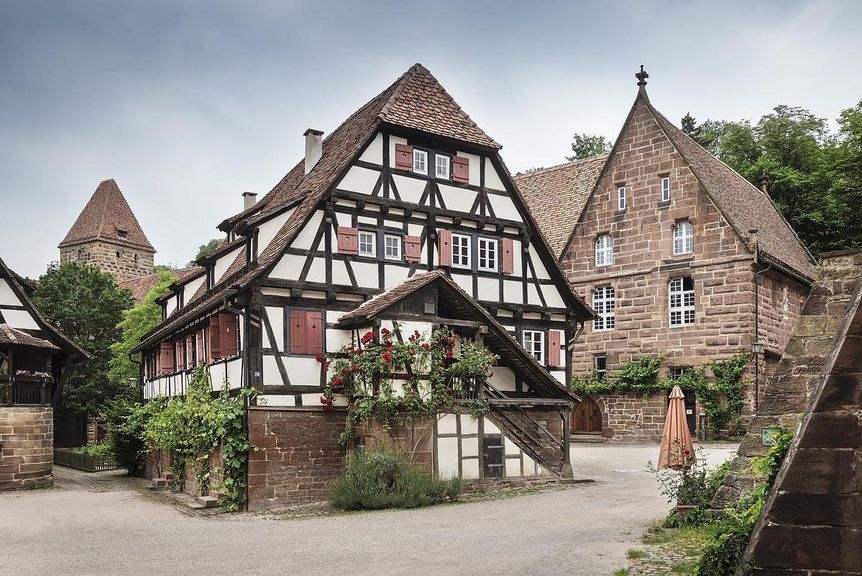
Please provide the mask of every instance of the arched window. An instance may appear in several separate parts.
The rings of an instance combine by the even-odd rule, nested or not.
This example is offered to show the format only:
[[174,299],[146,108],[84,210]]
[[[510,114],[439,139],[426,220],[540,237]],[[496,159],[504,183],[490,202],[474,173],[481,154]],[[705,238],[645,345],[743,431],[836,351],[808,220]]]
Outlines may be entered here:
[[613,264],[613,239],[609,234],[605,234],[598,237],[596,241],[595,256],[595,266],[604,266]]
[[673,254],[676,255],[689,253],[693,252],[693,226],[689,221],[684,220],[678,222],[674,228],[673,235]]

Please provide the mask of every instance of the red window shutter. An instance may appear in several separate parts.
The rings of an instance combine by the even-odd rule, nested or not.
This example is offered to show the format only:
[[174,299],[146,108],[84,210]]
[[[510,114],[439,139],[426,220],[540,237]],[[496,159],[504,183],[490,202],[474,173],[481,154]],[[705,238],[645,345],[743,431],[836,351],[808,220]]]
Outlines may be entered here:
[[210,317],[209,321],[208,340],[209,353],[208,356],[210,360],[217,360],[223,357],[221,345],[222,344],[220,324],[221,315],[215,315]]
[[204,344],[204,331],[201,330],[195,333],[196,345],[197,364],[201,365],[206,363],[206,356]]
[[338,253],[352,255],[358,255],[358,228],[342,227],[338,227],[337,232],[337,241]]
[[469,158],[457,156],[452,158],[453,166],[453,180],[458,182],[469,183]]
[[413,165],[413,150],[412,146],[401,144],[396,144],[395,149],[395,164],[396,168],[411,170]]
[[306,354],[308,347],[308,340],[307,317],[304,310],[291,309],[289,312],[289,318],[290,326],[289,330],[290,346],[290,354]]
[[557,367],[561,366],[561,344],[560,340],[561,332],[558,330],[550,330],[548,333],[548,366]]
[[421,258],[421,237],[417,236],[404,236],[405,256],[405,260],[409,262],[419,262]]
[[221,329],[220,331],[222,340],[221,347],[223,357],[233,357],[238,355],[238,317],[230,313],[220,313],[221,319],[220,318]]
[[306,354],[316,354],[324,352],[324,323],[322,311],[305,311],[306,318],[307,348]]
[[184,368],[183,363],[184,340],[181,339],[175,342],[175,349],[176,351],[175,355],[176,367],[177,371],[182,371]]
[[501,241],[501,270],[503,274],[512,274],[514,270],[513,253],[513,240],[510,238],[503,238]]
[[452,233],[448,230],[438,230],[439,265],[442,267],[450,267],[452,259]]
[[170,342],[161,342],[160,346],[159,365],[159,372],[163,375],[172,373],[174,370],[173,365],[174,367],[173,344]]

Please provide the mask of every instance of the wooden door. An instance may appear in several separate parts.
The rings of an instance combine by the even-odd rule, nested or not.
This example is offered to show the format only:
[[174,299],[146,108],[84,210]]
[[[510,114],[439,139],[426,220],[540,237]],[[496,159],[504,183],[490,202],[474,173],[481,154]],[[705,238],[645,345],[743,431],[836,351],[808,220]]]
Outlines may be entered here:
[[581,434],[601,434],[602,430],[602,422],[601,413],[597,403],[590,398],[586,398],[577,405],[572,414],[572,431]]
[[502,435],[498,434],[490,434],[484,436],[483,441],[484,478],[502,478],[504,475],[504,453]]

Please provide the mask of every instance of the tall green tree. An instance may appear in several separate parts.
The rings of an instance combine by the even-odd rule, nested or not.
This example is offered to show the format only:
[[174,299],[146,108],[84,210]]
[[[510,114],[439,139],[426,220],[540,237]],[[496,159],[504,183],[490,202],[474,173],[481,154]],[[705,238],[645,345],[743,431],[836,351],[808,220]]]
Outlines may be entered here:
[[188,266],[192,266],[195,265],[196,260],[200,258],[208,255],[215,251],[223,241],[221,238],[215,238],[208,241],[207,243],[200,245],[197,253],[194,259],[188,263]]
[[45,317],[79,345],[92,355],[92,359],[72,366],[67,372],[59,405],[61,411],[86,417],[100,412],[109,400],[127,391],[113,383],[108,379],[108,363],[111,357],[110,345],[121,337],[118,326],[124,311],[132,305],[132,296],[128,290],[118,288],[110,275],[100,272],[97,268],[71,262],[60,265],[52,264],[40,279],[33,295],[33,302]]
[[571,148],[574,155],[565,157],[570,161],[586,158],[609,152],[612,147],[613,143],[603,136],[591,135],[584,133],[576,133],[573,137]]
[[135,355],[134,362],[129,354],[132,349],[140,340],[142,336],[148,332],[161,321],[161,306],[155,302],[160,297],[168,293],[170,285],[176,281],[176,277],[168,271],[158,270],[160,279],[157,285],[152,288],[140,303],[129,309],[124,311],[122,319],[119,323],[119,329],[121,333],[121,339],[113,343],[110,348],[111,356],[108,375],[111,382],[116,386],[120,388],[127,386],[130,379],[139,377],[139,371],[138,366],[135,362],[140,362],[140,354]]

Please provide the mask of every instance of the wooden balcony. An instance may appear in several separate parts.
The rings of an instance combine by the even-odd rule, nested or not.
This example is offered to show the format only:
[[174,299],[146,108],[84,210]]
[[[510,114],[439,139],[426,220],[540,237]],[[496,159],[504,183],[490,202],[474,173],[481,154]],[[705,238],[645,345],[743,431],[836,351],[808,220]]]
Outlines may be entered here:
[[51,379],[40,376],[19,376],[0,376],[0,405],[50,405],[52,384]]

